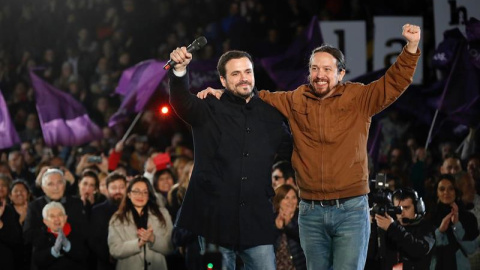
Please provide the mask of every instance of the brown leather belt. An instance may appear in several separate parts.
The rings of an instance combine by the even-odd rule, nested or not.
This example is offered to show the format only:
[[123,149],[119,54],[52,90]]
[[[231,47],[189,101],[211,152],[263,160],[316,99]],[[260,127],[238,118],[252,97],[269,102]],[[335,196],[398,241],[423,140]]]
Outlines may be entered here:
[[314,200],[300,199],[303,201],[308,204],[314,204],[324,206],[337,206],[344,203],[349,200],[362,196],[364,195],[359,195],[361,196],[357,196],[342,198],[338,199],[322,200]]

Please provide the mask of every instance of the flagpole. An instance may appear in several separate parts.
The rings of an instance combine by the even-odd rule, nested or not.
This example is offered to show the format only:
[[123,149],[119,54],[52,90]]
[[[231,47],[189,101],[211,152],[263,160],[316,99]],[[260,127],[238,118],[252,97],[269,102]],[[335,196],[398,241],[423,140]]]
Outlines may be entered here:
[[133,128],[140,118],[142,116],[143,112],[141,110],[136,116],[132,123],[131,124],[122,138],[121,141],[125,141],[129,135]]
[[459,47],[463,45],[463,43],[462,42],[456,49],[455,59],[450,71],[449,75],[447,78],[439,103],[438,107],[436,111],[430,128],[425,147],[425,151],[427,151],[431,138],[433,130],[434,125],[439,111],[443,105],[444,99],[446,95],[446,93],[449,87],[451,78],[453,73],[456,68],[458,61],[460,57],[460,53],[461,49]]
[[432,121],[426,142],[425,149],[426,152],[428,148],[428,146],[429,144],[431,139],[433,128],[435,124],[436,120],[439,110],[438,108],[435,113],[434,117]]

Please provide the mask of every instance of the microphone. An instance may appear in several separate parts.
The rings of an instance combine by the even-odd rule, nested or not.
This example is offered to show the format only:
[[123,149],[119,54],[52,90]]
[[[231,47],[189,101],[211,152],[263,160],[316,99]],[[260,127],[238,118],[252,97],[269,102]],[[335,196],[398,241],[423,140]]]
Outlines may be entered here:
[[[207,40],[204,36],[200,36],[202,37],[199,37],[195,40],[186,48],[188,53],[190,53],[197,50],[201,48],[207,44]],[[164,66],[163,69],[165,70],[169,70],[170,68],[176,64],[176,62],[170,59]]]

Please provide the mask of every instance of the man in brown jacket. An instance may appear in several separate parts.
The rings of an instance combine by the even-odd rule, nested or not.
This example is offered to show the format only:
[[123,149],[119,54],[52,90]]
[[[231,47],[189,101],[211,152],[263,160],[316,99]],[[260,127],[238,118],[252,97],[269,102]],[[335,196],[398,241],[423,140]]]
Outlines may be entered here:
[[[395,62],[380,79],[367,85],[349,82],[342,82],[346,70],[343,53],[336,48],[326,45],[316,48],[311,54],[309,66],[309,84],[300,86],[294,91],[271,93],[267,91],[259,91],[260,98],[277,109],[288,119],[294,140],[294,150],[292,156],[292,165],[295,170],[301,198],[299,218],[300,240],[305,253],[308,269],[363,269],[365,264],[370,228],[367,194],[369,193],[368,178],[367,138],[372,117],[394,102],[406,89],[411,83],[420,54],[418,47],[420,39],[420,26],[405,24],[402,34],[408,42]],[[209,89],[198,95],[214,94],[218,97],[221,92]]]

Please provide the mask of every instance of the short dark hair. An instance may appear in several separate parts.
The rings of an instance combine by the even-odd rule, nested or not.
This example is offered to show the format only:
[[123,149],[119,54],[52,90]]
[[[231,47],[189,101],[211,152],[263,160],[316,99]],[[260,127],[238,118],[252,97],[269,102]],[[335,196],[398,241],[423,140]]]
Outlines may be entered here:
[[108,189],[109,184],[113,182],[119,180],[123,180],[126,184],[127,182],[126,176],[120,173],[116,172],[113,172],[109,174],[106,179],[106,185]]
[[288,161],[282,160],[284,161],[279,161],[272,166],[272,172],[276,170],[277,169],[281,171],[285,180],[286,180],[291,177],[291,178],[295,180],[295,173],[292,166],[290,162]]
[[98,189],[99,187],[99,180],[97,172],[93,170],[87,169],[83,171],[81,177],[80,182],[82,178],[87,177],[93,178],[95,182],[95,188]]
[[252,69],[254,65],[251,55],[246,52],[242,51],[234,50],[230,50],[232,51],[228,51],[222,55],[219,59],[217,66],[217,70],[220,76],[225,78],[226,76],[226,69],[225,67],[228,62],[233,59],[248,58],[249,60],[252,64]]
[[345,59],[344,55],[341,50],[330,45],[326,44],[322,44],[321,46],[314,49],[311,54],[309,62],[309,67],[311,67],[312,61],[313,58],[316,53],[321,52],[325,52],[331,54],[337,61],[337,66],[338,72],[339,72],[346,69]]
[[409,198],[411,199],[413,204],[417,204],[416,203],[418,199],[418,194],[417,196],[416,191],[411,188],[407,188],[400,188],[396,190],[393,194],[393,199],[395,199],[401,201],[405,200],[405,199]]

